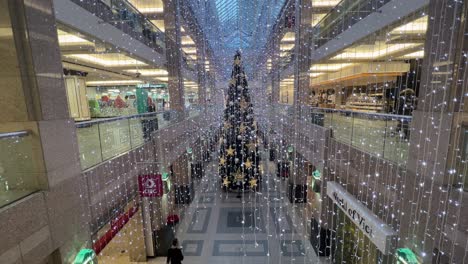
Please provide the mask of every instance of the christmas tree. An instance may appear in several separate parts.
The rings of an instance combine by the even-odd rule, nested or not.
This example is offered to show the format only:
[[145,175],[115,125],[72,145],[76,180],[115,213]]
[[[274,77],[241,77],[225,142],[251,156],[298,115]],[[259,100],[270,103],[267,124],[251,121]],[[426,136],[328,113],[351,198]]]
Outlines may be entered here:
[[243,66],[240,51],[234,57],[234,62],[228,91],[226,107],[224,114],[224,125],[220,142],[219,172],[224,190],[257,190],[261,179],[258,167],[259,163],[259,156],[257,142],[257,131],[253,116],[253,112],[248,85]]

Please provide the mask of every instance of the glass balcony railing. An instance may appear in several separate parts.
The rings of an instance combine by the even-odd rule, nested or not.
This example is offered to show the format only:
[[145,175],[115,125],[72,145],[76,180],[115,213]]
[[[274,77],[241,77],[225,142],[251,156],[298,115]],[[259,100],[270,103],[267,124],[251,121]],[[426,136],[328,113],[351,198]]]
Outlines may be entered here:
[[81,164],[81,168],[84,170],[142,145],[147,141],[151,140],[151,134],[155,131],[177,122],[177,113],[170,111],[164,111],[166,112],[139,114],[130,116],[111,118],[82,122],[76,124],[80,158]]
[[314,27],[312,37],[316,48],[320,47],[332,39],[336,38],[340,34],[345,31],[358,22],[391,1],[392,0],[363,1],[364,0],[343,0],[336,6]]
[[200,115],[203,110],[203,107],[198,105],[191,105],[187,110],[189,114],[188,113],[189,118],[195,117]]
[[295,50],[293,47],[291,50],[285,51],[283,55],[280,59],[280,67],[282,68],[286,68],[293,60],[294,62],[295,56]]
[[194,73],[197,69],[197,61],[191,58],[187,53],[183,52],[182,55],[183,63],[186,68],[191,71],[194,71]]
[[150,47],[161,53],[165,52],[165,36],[163,32],[151,22],[148,18],[138,11],[135,7],[125,0],[100,1],[90,0],[71,0],[76,4],[80,6],[100,18],[124,32],[141,41]]
[[27,131],[17,131],[19,132],[4,133],[0,133],[0,149],[2,150],[0,156],[0,208],[28,195],[38,190],[39,190],[39,175],[40,167],[39,157],[35,158],[32,135]]
[[[302,116],[301,120],[331,129],[332,133],[332,137],[341,142],[348,144],[371,154],[394,162],[400,165],[405,164],[408,156],[409,144],[410,128],[412,117],[408,116],[352,111],[332,109],[318,108],[303,106],[300,111]],[[281,116],[289,118],[293,118],[294,108],[288,105],[279,105],[275,107],[276,112]]]

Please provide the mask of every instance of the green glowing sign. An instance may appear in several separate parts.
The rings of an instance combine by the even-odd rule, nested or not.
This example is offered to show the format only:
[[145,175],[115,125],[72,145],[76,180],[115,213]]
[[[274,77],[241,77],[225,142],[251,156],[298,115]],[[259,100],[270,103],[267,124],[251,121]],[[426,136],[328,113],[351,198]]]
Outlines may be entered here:
[[314,179],[319,180],[321,179],[321,174],[319,170],[316,170],[312,172],[312,177],[313,175]]
[[84,249],[80,250],[75,259],[73,263],[74,264],[93,264],[98,262],[95,262],[96,258],[96,254],[95,254],[94,250],[90,249]]
[[288,148],[288,152],[291,153],[292,153],[294,149],[293,146],[289,146]]
[[163,181],[167,181],[169,178],[169,173],[165,172],[163,173],[162,174],[162,179]]
[[187,148],[187,153],[191,154],[192,152],[192,148]]
[[411,249],[407,248],[400,248],[396,250],[397,263],[404,264],[420,264],[417,257]]

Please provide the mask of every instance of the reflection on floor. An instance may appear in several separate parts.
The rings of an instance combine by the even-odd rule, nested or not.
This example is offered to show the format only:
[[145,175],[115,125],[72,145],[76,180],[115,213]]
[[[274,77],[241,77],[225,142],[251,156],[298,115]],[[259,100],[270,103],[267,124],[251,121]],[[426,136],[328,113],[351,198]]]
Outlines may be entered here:
[[[216,174],[217,164],[213,164],[208,168],[207,173],[198,187],[198,192],[194,201],[190,206],[187,216],[180,224],[177,235],[182,247],[185,257],[184,263],[202,264],[207,263],[272,263],[328,263],[324,261],[319,261],[311,247],[305,226],[302,221],[301,212],[305,205],[299,205],[295,210],[286,198],[286,182],[269,175],[275,175],[265,171],[264,182],[260,193],[244,193],[241,198],[237,198],[237,193],[226,193],[221,191],[218,175]],[[150,263],[165,263],[165,258],[156,258]]]

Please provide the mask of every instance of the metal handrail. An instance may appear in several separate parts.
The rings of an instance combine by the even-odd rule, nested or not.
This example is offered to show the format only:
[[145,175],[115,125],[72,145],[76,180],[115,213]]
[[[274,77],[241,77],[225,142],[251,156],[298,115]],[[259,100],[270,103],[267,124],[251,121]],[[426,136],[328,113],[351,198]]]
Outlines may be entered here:
[[350,113],[358,115],[365,115],[374,116],[387,117],[393,119],[412,119],[412,116],[400,115],[384,113],[373,113],[358,111],[349,110],[341,109],[322,108],[318,107],[311,107],[308,109],[314,109],[319,110],[323,112],[335,112]]
[[[373,116],[377,116],[386,118],[391,119],[399,119],[412,120],[412,116],[400,115],[384,113],[370,113],[366,112],[341,109],[325,108],[306,106],[302,106],[308,109],[313,110],[317,110],[317,112],[334,112],[349,113],[354,115]],[[286,110],[291,109],[293,105],[283,104],[278,103],[280,104],[276,104],[282,108],[279,110]]]
[[163,111],[153,112],[138,114],[123,116],[107,118],[98,119],[87,121],[78,122],[74,125],[78,128],[85,127],[87,127],[95,124],[104,123],[120,120],[130,119],[140,117],[156,116],[156,115],[167,112],[171,112],[171,110],[167,110]]
[[21,130],[23,131],[8,132],[4,133],[0,133],[0,139],[16,137],[24,137],[29,135],[29,131],[25,130]]

